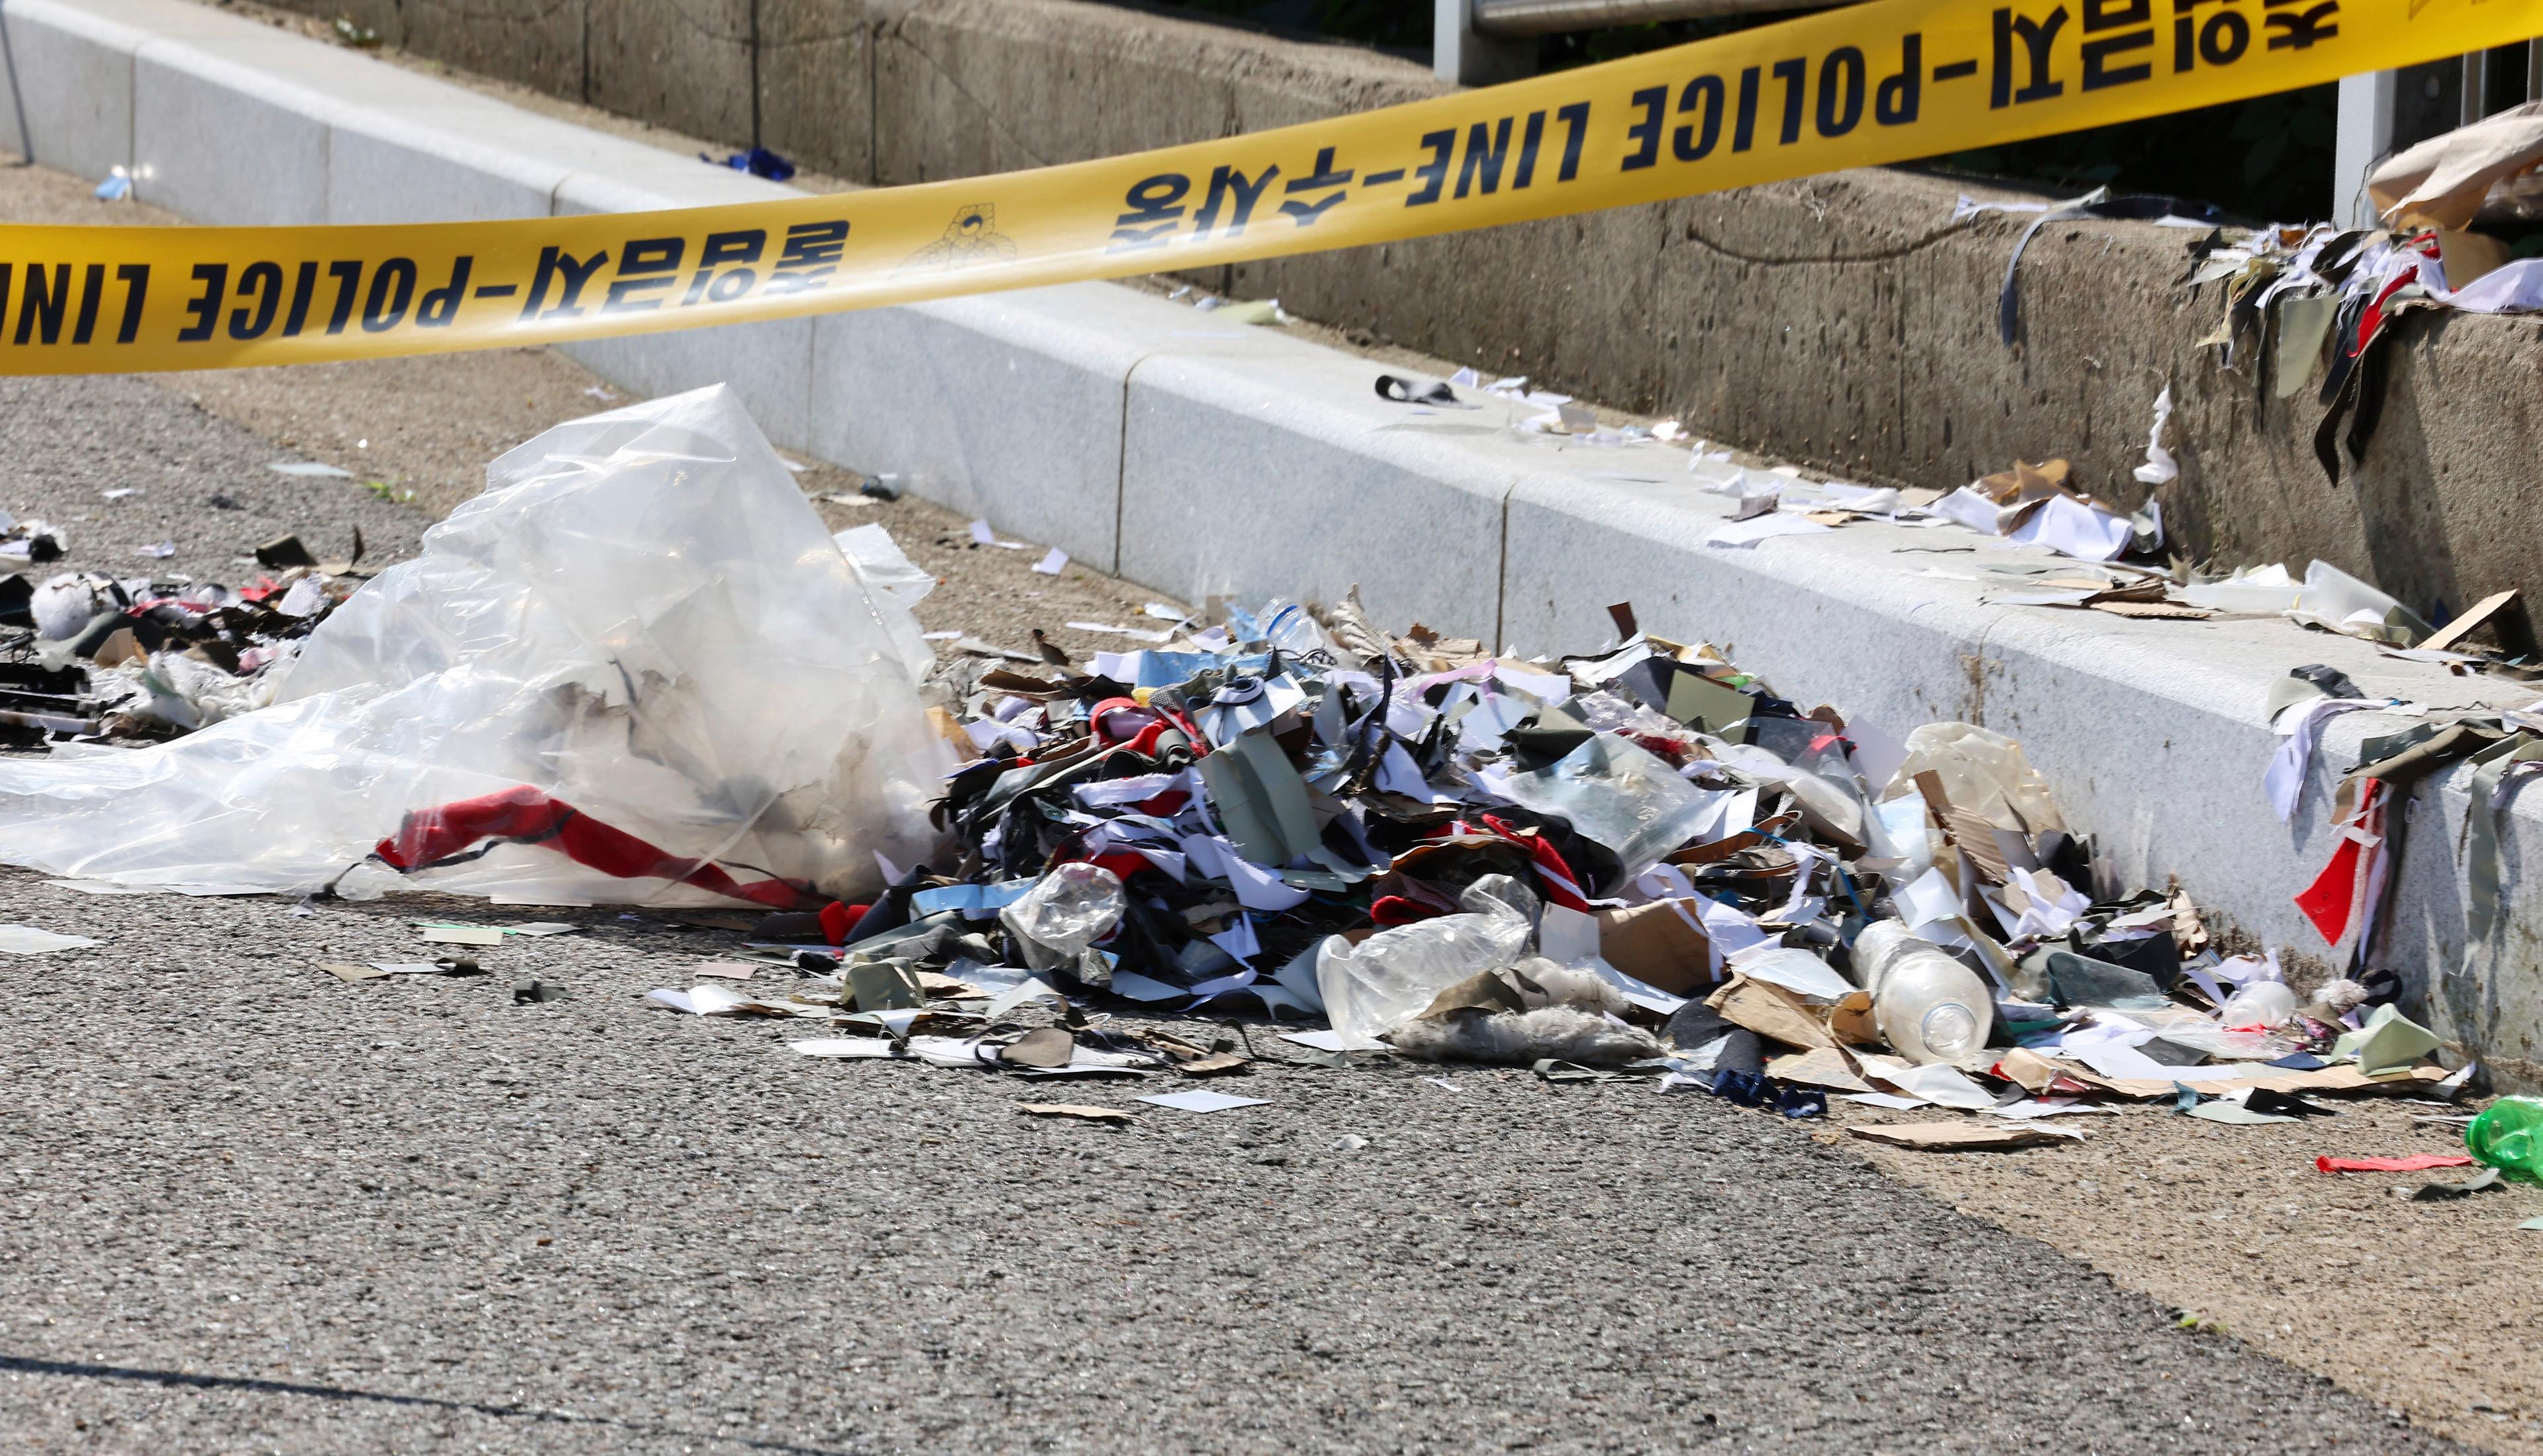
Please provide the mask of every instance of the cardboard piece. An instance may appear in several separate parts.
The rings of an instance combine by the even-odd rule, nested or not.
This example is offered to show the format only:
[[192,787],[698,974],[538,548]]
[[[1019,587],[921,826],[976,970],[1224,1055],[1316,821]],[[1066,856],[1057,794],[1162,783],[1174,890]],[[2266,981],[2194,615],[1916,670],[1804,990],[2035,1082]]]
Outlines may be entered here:
[[1211,1055],[1178,1064],[1174,1070],[1187,1077],[1209,1077],[1245,1071],[1250,1065],[1250,1059],[1231,1052]]
[[1079,1105],[1023,1103],[1017,1105],[1019,1111],[1028,1115],[1064,1118],[1115,1123],[1126,1123],[1133,1119],[1134,1114],[1124,1110]]
[[1886,1045],[1878,1032],[1872,1008],[1872,997],[1868,992],[1858,991],[1847,995],[1830,1010],[1829,1030],[1837,1040],[1847,1045],[1873,1047]]
[[2423,651],[2449,651],[2518,597],[2518,589],[2512,587],[2492,594],[2464,611],[2418,645]]
[[427,943],[493,947],[502,944],[503,934],[500,928],[488,926],[430,925],[422,928],[422,938]]
[[1919,1150],[1942,1151],[2006,1150],[2078,1141],[2083,1133],[2034,1124],[2012,1125],[1966,1121],[1849,1126],[1852,1135],[1884,1144]]
[[1765,1076],[1781,1081],[1827,1088],[1843,1092],[1866,1093],[1873,1091],[1871,1085],[1863,1080],[1851,1058],[1839,1047],[1825,1047],[1779,1057],[1765,1063]]
[[1712,970],[1711,940],[1702,928],[1699,911],[1678,901],[1664,899],[1623,909],[1597,911],[1600,958],[1622,972],[1669,994],[1690,995],[1709,980]]
[[1705,1000],[1704,1004],[1728,1022],[1750,1031],[1767,1039],[1806,1049],[1835,1049],[1837,1043],[1832,1034],[1802,998],[1779,986],[1736,976]]

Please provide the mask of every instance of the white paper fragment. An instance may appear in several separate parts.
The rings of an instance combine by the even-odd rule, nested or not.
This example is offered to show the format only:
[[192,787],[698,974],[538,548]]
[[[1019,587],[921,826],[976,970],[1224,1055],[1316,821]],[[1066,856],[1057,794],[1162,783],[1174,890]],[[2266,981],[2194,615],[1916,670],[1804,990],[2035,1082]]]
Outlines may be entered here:
[[2157,396],[2145,462],[2133,471],[2134,480],[2149,486],[2160,486],[2175,480],[2179,474],[2176,460],[2163,444],[2163,438],[2173,412],[2173,401],[2168,385]]
[[802,1055],[840,1058],[889,1058],[895,1055],[893,1041],[881,1037],[836,1037],[788,1042],[791,1049]]
[[1068,563],[1069,559],[1068,554],[1054,546],[1031,569],[1038,574],[1054,576],[1059,575]]
[[351,478],[352,472],[336,466],[313,462],[277,462],[269,463],[269,470],[287,477],[314,478]]
[[1268,1100],[1236,1097],[1205,1090],[1194,1090],[1137,1098],[1136,1101],[1167,1108],[1195,1112],[1209,1112],[1251,1106],[1268,1105]]
[[100,944],[95,939],[65,935],[21,925],[0,925],[0,953],[22,956],[36,956],[63,950],[92,947]]

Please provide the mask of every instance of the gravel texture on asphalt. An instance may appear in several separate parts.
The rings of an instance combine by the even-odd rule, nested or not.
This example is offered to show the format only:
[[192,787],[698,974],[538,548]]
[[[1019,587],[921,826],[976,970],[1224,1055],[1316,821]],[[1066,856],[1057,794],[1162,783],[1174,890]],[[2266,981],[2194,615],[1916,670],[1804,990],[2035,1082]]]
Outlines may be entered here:
[[[527,911],[410,896],[363,904],[84,895],[16,871],[0,875],[0,918],[97,937],[102,945],[16,962],[0,1200],[0,1406],[21,1449],[336,1452],[351,1450],[1225,1451],[2416,1451],[2455,1449],[2227,1339],[2195,1333],[2045,1247],[1964,1217],[1772,1116],[1633,1084],[1551,1087],[1511,1070],[1272,1067],[1207,1085],[1266,1105],[1200,1115],[1138,1105],[1158,1083],[1057,1082],[791,1054],[816,1024],[696,1019],[642,1002],[737,938],[601,911]],[[340,983],[315,962],[426,959],[416,916],[481,923],[571,918],[585,931],[479,952],[492,975]],[[1126,1130],[1020,1116],[1019,1101],[1091,1103],[1139,1112]],[[534,975],[571,988],[562,1002],[515,1006],[512,985]]]

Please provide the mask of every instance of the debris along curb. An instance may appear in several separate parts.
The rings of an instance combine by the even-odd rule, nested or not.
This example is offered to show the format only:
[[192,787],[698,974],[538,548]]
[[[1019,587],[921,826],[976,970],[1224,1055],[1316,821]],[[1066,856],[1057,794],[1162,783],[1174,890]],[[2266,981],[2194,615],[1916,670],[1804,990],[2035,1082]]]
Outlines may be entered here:
[[[2123,878],[2157,885],[2176,878],[2225,924],[2298,953],[2325,951],[2290,901],[2332,854],[2327,786],[2366,739],[2410,721],[2357,713],[2329,726],[2311,788],[2290,826],[2277,823],[2259,781],[2278,743],[2265,712],[2272,686],[2300,663],[2328,662],[2373,695],[2446,706],[2504,700],[2497,680],[2464,679],[2278,621],[2144,622],[1984,603],[1979,583],[1928,575],[1972,537],[1859,523],[1821,537],[1725,549],[1705,542],[1731,507],[1687,484],[1682,455],[1654,445],[1605,449],[1510,431],[1508,410],[1428,414],[1376,397],[1369,362],[1106,284],[1077,284],[990,298],[574,345],[569,352],[625,387],[657,394],[728,379],[778,444],[906,479],[912,491],[1189,599],[1298,593],[1333,601],[1359,582],[1371,615],[1544,651],[1589,639],[1597,602],[1634,599],[1652,631],[1719,644],[1789,689],[1890,723],[1966,718],[2012,732]],[[212,222],[418,221],[559,210],[683,206],[789,194],[776,185],[508,107],[472,92],[179,0],[0,0],[17,92],[0,92],[0,145],[18,142],[21,114],[34,160],[94,175],[123,165],[138,194]],[[2480,1052],[2517,1050],[2543,1030],[2543,998],[2512,952],[2543,916],[2513,901],[2515,868],[2543,861],[2543,805],[2514,805],[2501,827],[2513,924],[2467,948],[2458,844],[2469,803],[2457,769],[2427,794],[2394,888],[2386,963],[2404,972],[2436,1030]],[[272,144],[197,149],[192,138],[225,132]],[[2525,1063],[2502,1059],[2508,1081],[2541,1081]]]

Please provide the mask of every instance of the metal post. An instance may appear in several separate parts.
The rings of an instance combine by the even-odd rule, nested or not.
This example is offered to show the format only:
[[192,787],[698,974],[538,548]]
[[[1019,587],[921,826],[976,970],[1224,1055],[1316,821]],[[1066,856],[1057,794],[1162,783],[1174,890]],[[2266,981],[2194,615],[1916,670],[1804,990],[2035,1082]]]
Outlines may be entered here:
[[1473,0],[1434,0],[1434,71],[1441,79],[1468,86],[1488,85],[1532,75],[1535,69],[1536,41],[1531,38],[1503,38],[1482,35],[1473,25]]
[[2492,56],[2487,50],[2468,53],[2462,57],[2462,73],[2459,124],[2468,125],[2489,115],[2488,103],[2492,73]]
[[2376,226],[2377,217],[2365,192],[2366,178],[2391,149],[2398,75],[2394,70],[2349,76],[2339,82],[2332,216],[2340,227],[2351,228]]

